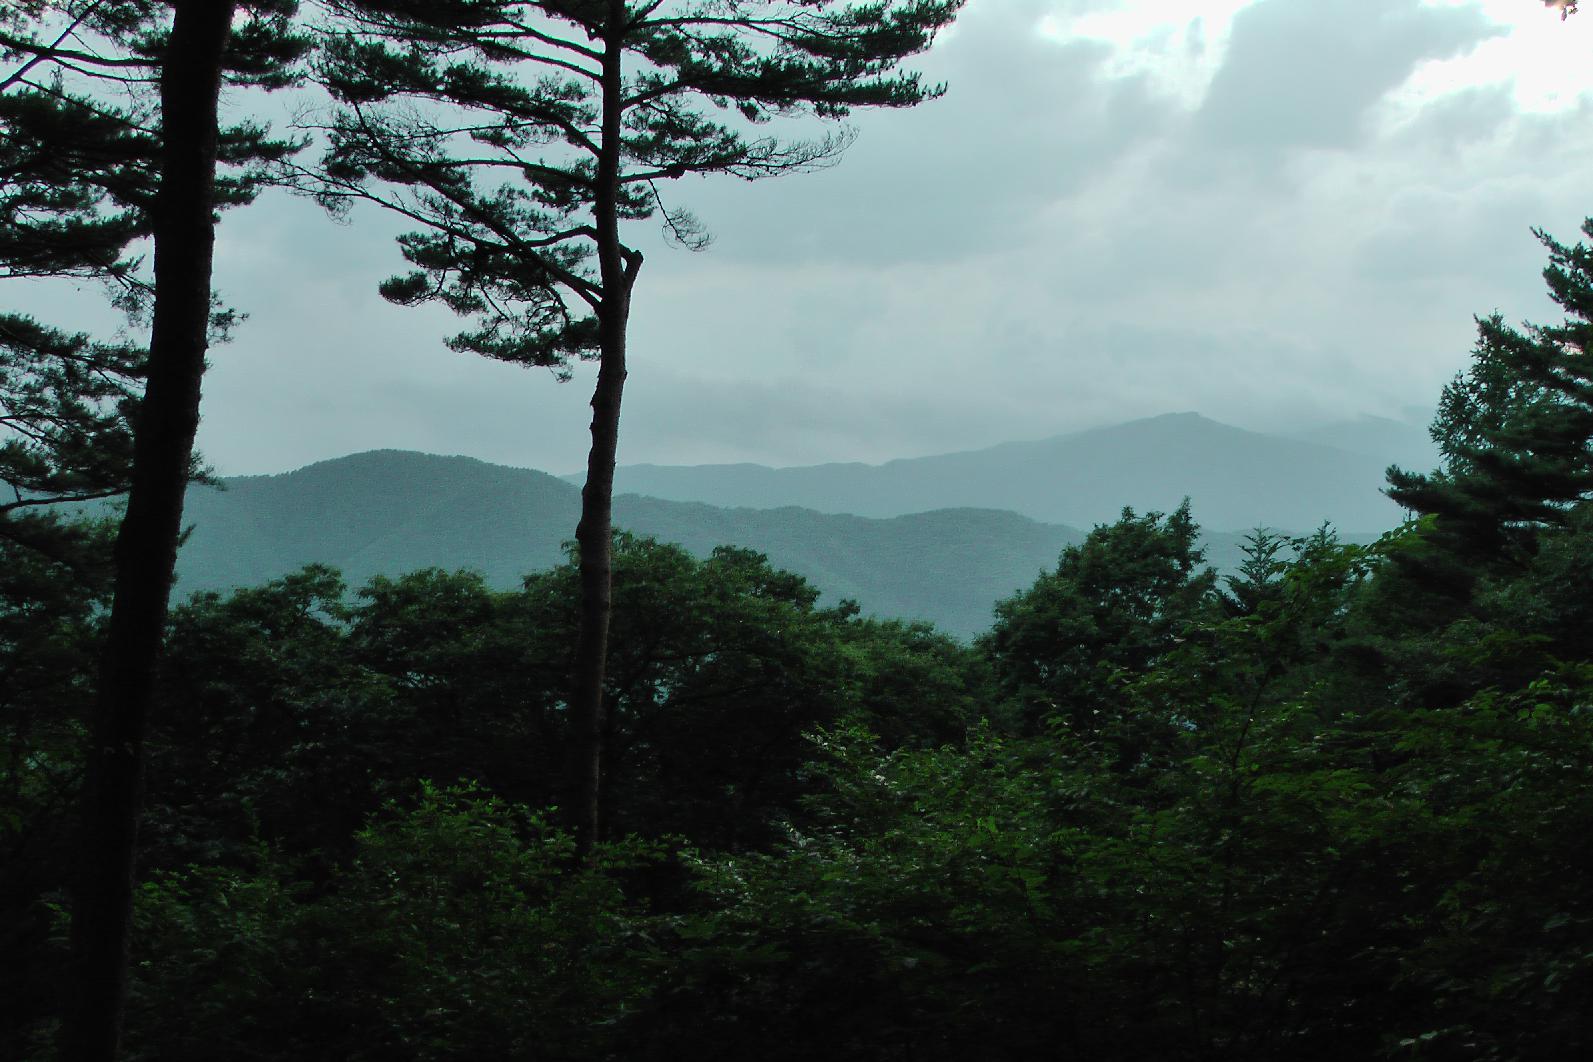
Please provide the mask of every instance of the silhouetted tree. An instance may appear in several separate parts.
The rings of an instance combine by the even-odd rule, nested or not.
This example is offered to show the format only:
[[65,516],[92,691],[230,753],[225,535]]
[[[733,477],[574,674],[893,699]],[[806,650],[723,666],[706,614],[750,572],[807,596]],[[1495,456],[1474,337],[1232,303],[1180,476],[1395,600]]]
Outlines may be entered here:
[[54,505],[113,497],[127,490],[131,456],[130,418],[136,406],[145,353],[136,343],[98,343],[86,334],[67,334],[22,315],[0,313],[0,430],[0,479],[7,496],[0,498],[0,539],[36,550],[55,560],[90,561],[73,546],[82,535],[55,515]]
[[575,773],[583,782],[577,817],[585,843],[599,837],[605,723],[604,676],[611,605],[611,503],[631,299],[643,256],[621,238],[623,224],[661,213],[668,231],[688,246],[702,247],[704,235],[687,213],[664,206],[659,185],[692,174],[726,174],[753,179],[810,168],[831,159],[848,141],[843,134],[805,143],[754,134],[759,124],[797,114],[839,119],[858,106],[910,106],[938,94],[914,74],[893,72],[902,60],[927,48],[937,30],[950,23],[962,0],[888,0],[882,3],[661,0],[440,0],[335,0],[329,6],[343,17],[329,30],[321,77],[344,107],[330,127],[331,147],[318,188],[329,203],[371,199],[424,227],[399,239],[413,272],[382,284],[383,295],[403,305],[439,301],[479,326],[452,339],[454,348],[520,364],[563,367],[575,356],[598,359],[589,456],[577,533],[583,605],[569,708],[578,735]]
[[[69,130],[67,160],[27,155],[27,142],[12,146],[16,165],[4,188],[24,222],[0,246],[19,273],[110,278],[138,286],[123,252],[132,236],[153,237],[153,277],[143,288],[152,317],[144,393],[132,416],[127,510],[114,545],[115,584],[86,761],[82,869],[73,900],[73,967],[61,1035],[62,1058],[111,1059],[117,1054],[125,989],[130,906],[143,762],[142,745],[180,534],[183,496],[191,472],[204,358],[215,318],[210,283],[216,206],[249,199],[253,182],[247,174],[229,185],[216,180],[218,156],[237,161],[279,156],[287,146],[268,142],[261,127],[244,125],[222,136],[217,105],[224,72],[243,83],[283,84],[281,65],[303,48],[287,27],[295,0],[103,0],[95,3],[28,3],[0,29],[0,49],[21,63],[0,84],[18,93],[4,112],[14,127],[53,122]],[[107,398],[86,384],[80,395],[64,394],[74,381],[73,340],[36,329],[30,367],[42,384],[24,381],[22,394],[37,393],[80,422],[50,439],[69,465],[80,435],[127,433],[123,423],[94,424],[94,404]],[[92,158],[98,167],[81,174],[69,165],[74,154]],[[119,469],[109,468],[90,493],[108,493]],[[154,81],[159,100],[146,103],[138,90]],[[45,353],[67,366],[51,381]],[[50,419],[45,415],[13,425],[21,430]],[[45,210],[42,224],[30,210],[30,200]],[[240,7],[250,15],[234,28]]]
[[[123,305],[131,309],[145,295],[129,245],[148,232],[147,200],[156,143],[135,106],[95,100],[50,76],[51,54],[25,32],[31,12],[15,7],[0,14],[0,278],[1,281],[65,278],[103,282]],[[126,490],[132,451],[129,417],[136,402],[144,358],[142,346],[126,342],[96,342],[87,334],[63,332],[24,314],[0,313],[0,478],[6,496],[0,499],[0,537],[57,559],[84,558],[79,535],[45,514],[53,503],[107,498]],[[49,36],[59,48],[80,25],[67,20]]]
[[124,1002],[132,881],[143,767],[141,749],[181,527],[182,504],[191,462],[210,317],[214,182],[221,61],[235,6],[230,0],[190,1],[177,6],[160,79],[163,147],[159,190],[154,204],[155,292],[148,376],[143,404],[134,427],[134,449],[128,507],[116,544],[116,584],[93,721],[86,780],[85,869],[73,906],[74,986],[63,1026],[63,1056],[69,1059],[114,1059],[118,1053]]

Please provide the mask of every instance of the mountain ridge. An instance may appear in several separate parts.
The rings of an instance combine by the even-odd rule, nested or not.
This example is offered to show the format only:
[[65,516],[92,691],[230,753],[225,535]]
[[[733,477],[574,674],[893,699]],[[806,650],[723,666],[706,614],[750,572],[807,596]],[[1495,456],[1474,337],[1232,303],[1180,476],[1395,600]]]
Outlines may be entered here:
[[[1031,441],[869,465],[857,462],[775,469],[749,463],[713,466],[624,466],[617,477],[615,526],[681,545],[700,557],[723,543],[759,550],[775,564],[807,577],[828,599],[853,598],[875,615],[928,620],[964,638],[988,628],[995,602],[1027,587],[1092,525],[1114,521],[1125,507],[1165,513],[1189,495],[1214,567],[1230,570],[1238,561],[1243,528],[1266,526],[1303,534],[1330,520],[1351,539],[1363,539],[1397,523],[1397,509],[1377,492],[1386,461],[1303,440],[1244,431],[1187,411]],[[431,567],[475,569],[497,588],[514,588],[526,574],[562,563],[579,515],[579,490],[567,478],[463,456],[380,449],[315,462],[290,472],[227,478],[221,490],[191,487],[185,521],[193,530],[179,557],[179,593],[256,585],[316,561],[338,567],[356,588],[373,577]],[[673,492],[707,497],[662,497],[635,490],[638,470],[677,480]],[[1370,443],[1403,437],[1385,424],[1361,432]],[[1078,513],[1078,519],[1043,519],[1034,513]],[[731,484],[713,482],[729,470]]]
[[[499,590],[517,586],[525,574],[561,563],[579,513],[579,490],[545,473],[476,460],[383,449],[322,461],[291,472],[225,479],[222,488],[190,487],[185,523],[193,529],[178,558],[178,594],[256,585],[315,562],[338,567],[355,588],[377,575],[394,575],[424,567],[474,568]],[[615,500],[615,526],[679,544],[701,557],[722,543],[755,549],[813,582],[831,602],[847,596],[881,617],[929,620],[964,638],[988,627],[994,602],[1029,585],[1069,545],[1083,539],[1078,529],[1045,525],[1010,512],[959,508],[884,520],[799,509],[730,509],[695,503],[619,495]]]
[[[1295,436],[1261,433],[1233,427],[1192,412],[1178,412],[1033,440],[1004,442],[989,447],[868,464],[856,462],[777,467],[746,463],[687,466],[639,464],[616,469],[616,490],[674,501],[699,501],[723,507],[773,508],[782,505],[883,518],[944,508],[971,507],[1014,511],[1037,521],[1083,527],[1113,521],[1123,508],[1169,511],[1187,496],[1201,525],[1226,530],[1265,525],[1302,533],[1328,522],[1353,533],[1378,533],[1397,525],[1402,513],[1380,490],[1389,459]],[[1354,433],[1354,421],[1317,430]],[[1409,437],[1399,436],[1402,458],[1414,453]]]

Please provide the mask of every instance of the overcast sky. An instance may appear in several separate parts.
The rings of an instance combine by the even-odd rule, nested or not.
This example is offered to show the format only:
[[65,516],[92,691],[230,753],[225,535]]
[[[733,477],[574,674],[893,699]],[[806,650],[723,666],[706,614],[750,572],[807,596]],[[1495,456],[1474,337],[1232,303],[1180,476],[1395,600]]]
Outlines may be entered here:
[[[1475,312],[1548,319],[1533,225],[1570,239],[1593,208],[1593,10],[1563,22],[1533,0],[971,0],[961,20],[918,65],[949,92],[914,111],[856,114],[859,140],[836,169],[755,183],[695,180],[675,190],[717,236],[700,254],[664,247],[649,222],[629,236],[649,252],[635,298],[620,463],[875,461],[1036,438],[1145,415],[1190,409],[1244,427],[1275,430],[1364,413],[1398,417],[1431,407],[1442,383],[1467,362]],[[311,205],[278,196],[223,219],[217,286],[251,318],[212,358],[199,446],[224,475],[275,471],[378,446],[422,449],[565,473],[584,466],[590,373],[568,382],[446,351],[441,340],[458,326],[442,311],[391,308],[374,294],[376,281],[400,268],[390,221],[373,213],[338,228]]]

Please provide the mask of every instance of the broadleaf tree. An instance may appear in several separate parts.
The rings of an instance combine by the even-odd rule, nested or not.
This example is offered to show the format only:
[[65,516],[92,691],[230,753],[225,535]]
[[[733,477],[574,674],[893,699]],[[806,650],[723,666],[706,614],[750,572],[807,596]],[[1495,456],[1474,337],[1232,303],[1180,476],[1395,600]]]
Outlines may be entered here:
[[385,281],[381,294],[400,305],[439,303],[472,322],[450,346],[507,362],[567,371],[573,358],[598,361],[578,542],[582,608],[569,710],[577,737],[571,769],[580,793],[574,817],[584,844],[600,838],[607,642],[611,607],[612,496],[632,294],[643,256],[622,232],[629,223],[661,218],[668,234],[692,248],[707,242],[695,219],[663,198],[668,183],[692,175],[729,175],[750,180],[808,169],[833,159],[851,139],[845,128],[808,140],[769,135],[769,123],[800,117],[841,120],[857,107],[915,105],[941,92],[898,64],[923,50],[954,17],[963,0],[539,0],[331,0],[319,72],[340,107],[325,125],[331,146],[322,169],[305,177],[329,206],[372,200],[417,224],[399,243],[413,270]]

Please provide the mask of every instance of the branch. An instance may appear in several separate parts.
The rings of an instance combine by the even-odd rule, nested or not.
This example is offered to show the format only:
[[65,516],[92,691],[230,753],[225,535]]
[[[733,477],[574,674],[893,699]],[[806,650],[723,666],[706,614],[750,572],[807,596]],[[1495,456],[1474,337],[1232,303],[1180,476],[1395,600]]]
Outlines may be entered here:
[[[584,68],[573,62],[522,50],[505,45],[499,45],[501,50],[512,55],[521,60],[543,64],[565,70],[588,79],[596,84],[601,84],[601,74]],[[600,60],[601,56],[583,49],[579,49],[583,55],[591,55],[595,59]]]
[[[570,51],[600,63],[603,59],[602,52],[575,43],[532,28],[529,24],[509,20],[506,24],[514,28],[516,34],[530,37],[543,43]],[[491,39],[496,35],[487,34],[486,38]]]
[[[77,29],[101,4],[104,0],[95,0],[78,15],[73,20],[49,46],[48,50],[52,53],[69,37],[74,34]],[[4,92],[18,82],[35,66],[45,61],[47,56],[41,53],[36,55],[18,70],[0,83],[0,92]]]
[[550,182],[590,186],[591,180],[554,166],[524,160],[506,149],[509,158],[452,158],[437,161],[434,165],[440,168],[476,168],[485,169],[498,168],[518,170],[530,175],[535,173]]
[[0,516],[20,509],[41,506],[101,500],[116,497],[126,493],[126,488],[108,488],[96,491],[86,491],[38,499],[21,499],[15,502],[0,504]]
[[[319,198],[353,199],[371,203],[423,226],[480,248],[488,248],[495,245],[468,229],[448,224],[432,214],[406,205],[399,199],[380,195],[355,182],[330,178],[295,164],[292,169],[321,187],[319,191],[301,190],[306,194]],[[452,203],[499,237],[502,242],[495,246],[518,252],[533,252],[576,238],[596,239],[596,232],[587,225],[564,230],[536,239],[526,239],[504,229],[481,211],[462,201],[411,169],[410,174],[415,182]],[[534,255],[557,283],[564,284],[595,309],[601,303],[600,288],[575,273],[548,261],[540,255]],[[387,156],[395,166],[405,166],[402,160]]]
[[36,57],[35,61],[49,60],[59,62],[66,60],[110,68],[151,68],[156,64],[147,58],[107,58],[87,52],[42,45],[16,38],[0,32],[0,45]]
[[648,180],[648,186],[659,212],[664,219],[667,230],[680,245],[692,251],[700,251],[705,249],[712,243],[712,237],[701,228],[695,217],[685,210],[670,210],[664,203],[655,182]]
[[159,135],[156,129],[141,124],[121,112],[104,110],[93,105],[90,101],[73,95],[55,86],[24,79],[23,84],[41,94],[50,96],[77,107],[90,114],[109,122],[121,123],[134,131],[153,137]]

